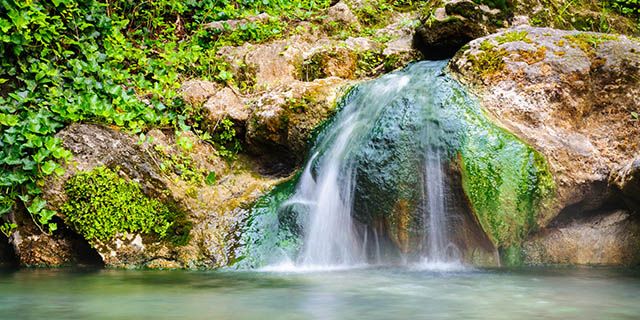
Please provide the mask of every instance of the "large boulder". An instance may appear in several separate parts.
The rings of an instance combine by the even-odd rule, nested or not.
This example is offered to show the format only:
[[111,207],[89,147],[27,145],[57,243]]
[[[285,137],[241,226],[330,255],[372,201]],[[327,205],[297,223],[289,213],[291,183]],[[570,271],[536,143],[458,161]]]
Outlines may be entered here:
[[[205,267],[211,268],[229,264],[235,259],[234,252],[239,237],[237,233],[247,213],[241,209],[252,202],[278,180],[259,175],[252,171],[252,164],[242,156],[231,165],[217,156],[216,150],[193,135],[170,135],[159,130],[149,131],[144,140],[110,128],[94,125],[74,124],[57,134],[65,147],[73,153],[74,159],[62,177],[50,177],[44,186],[44,196],[50,209],[56,210],[59,229],[50,234],[37,227],[28,215],[16,213],[13,221],[19,226],[10,239],[22,265],[45,265],[54,266],[92,262],[117,267],[186,268]],[[170,223],[169,228],[160,229],[153,225],[136,225],[137,229],[123,228],[120,220],[144,222],[150,220],[133,220],[144,210],[152,210],[150,218],[159,223]],[[118,201],[125,201],[124,207],[110,216],[99,216],[117,205]],[[168,211],[176,214],[162,221],[156,217]],[[96,230],[95,219],[104,219]],[[158,236],[157,231],[167,232],[166,236]],[[79,192],[96,192],[84,195],[86,199]],[[78,216],[76,212],[82,212],[85,216]],[[102,204],[94,201],[108,201]]]
[[640,110],[640,42],[623,36],[527,27],[518,27],[473,41],[456,55],[449,65],[453,75],[475,92],[487,113],[493,120],[531,145],[545,157],[555,184],[554,197],[535,216],[535,224],[543,230],[553,222],[568,216],[577,217],[609,205],[613,201],[618,207],[625,206],[611,199],[615,196],[608,186],[608,178],[613,169],[627,163],[640,152],[640,127],[634,124],[629,110]]
[[256,99],[253,103],[252,112],[247,122],[246,133],[246,139],[248,151],[261,156],[268,165],[266,169],[270,173],[285,173],[289,172],[304,160],[309,143],[315,129],[336,112],[337,100],[351,82],[336,77],[332,77],[311,82],[294,81],[281,90],[274,90]]

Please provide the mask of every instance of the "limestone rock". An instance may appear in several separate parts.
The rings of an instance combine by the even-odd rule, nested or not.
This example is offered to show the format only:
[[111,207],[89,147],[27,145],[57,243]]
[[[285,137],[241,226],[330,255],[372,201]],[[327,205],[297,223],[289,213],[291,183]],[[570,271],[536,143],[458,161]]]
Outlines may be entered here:
[[534,147],[546,157],[557,187],[555,200],[538,214],[537,225],[544,227],[564,209],[570,206],[577,211],[595,210],[610,198],[606,182],[613,167],[629,161],[640,152],[640,127],[632,123],[628,110],[640,110],[640,43],[622,36],[556,30],[545,28],[519,27],[473,41],[451,61],[450,68],[456,77],[475,91],[485,109],[494,120]]
[[299,79],[305,81],[314,81],[312,80],[332,77],[337,77],[345,79],[353,79],[356,75],[358,61],[358,57],[356,51],[345,48],[318,48],[319,50],[311,53],[305,60],[300,69]]
[[210,97],[216,93],[219,89],[219,85],[215,83],[209,81],[197,80],[191,80],[183,83],[180,89],[181,96],[186,103],[198,106],[205,102]]
[[330,7],[327,11],[327,19],[324,21],[328,24],[335,23],[341,28],[348,28],[350,27],[357,31],[360,30],[360,25],[357,18],[346,3],[341,1]]
[[536,265],[553,264],[576,265],[633,265],[640,262],[640,254],[637,250],[640,246],[640,218],[623,210],[619,210],[573,221],[566,225],[547,229],[534,236],[524,244],[523,249],[526,263]]
[[623,195],[631,207],[639,212],[640,212],[640,158],[637,158],[624,164],[616,170],[613,170],[609,178],[609,183],[622,192]]
[[[246,139],[250,151],[255,154],[260,154],[270,158],[270,162],[277,166],[282,165],[286,168],[299,164],[304,159],[313,130],[334,113],[338,97],[349,82],[335,77],[323,79],[318,79],[312,82],[305,82],[297,81],[290,83],[288,87],[278,91],[274,91],[258,98],[254,103],[253,111],[248,121]],[[275,172],[280,171],[281,167],[274,167]]]
[[229,119],[243,127],[249,116],[249,110],[242,99],[230,88],[226,87],[218,91],[207,100],[203,107],[207,111],[206,116],[209,126],[215,126],[224,119]]

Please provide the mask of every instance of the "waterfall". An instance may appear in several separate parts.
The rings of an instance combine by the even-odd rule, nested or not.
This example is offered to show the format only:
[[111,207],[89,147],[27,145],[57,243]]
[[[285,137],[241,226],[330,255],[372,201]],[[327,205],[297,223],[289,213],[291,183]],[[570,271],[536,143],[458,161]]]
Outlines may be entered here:
[[[445,72],[446,61],[425,61],[411,64],[404,69],[354,86],[340,101],[337,113],[319,132],[304,168],[296,177],[278,186],[253,206],[242,239],[238,266],[253,268],[283,264],[296,269],[337,268],[368,264],[404,264],[421,269],[459,269],[463,261],[478,264],[494,265],[499,263],[497,250],[484,229],[495,230],[490,219],[494,213],[509,214],[526,223],[533,212],[536,199],[541,196],[540,181],[547,181],[546,168],[535,160],[538,155],[533,149],[489,120],[476,99]],[[514,225],[507,229],[527,227]]]
[[448,237],[445,198],[444,161],[445,153],[441,151],[443,134],[441,126],[437,125],[442,109],[430,95],[437,91],[433,86],[433,79],[439,75],[442,67],[440,63],[424,64],[412,73],[408,70],[391,74],[358,86],[349,96],[331,125],[319,137],[301,176],[294,195],[283,206],[304,207],[303,246],[295,262],[298,266],[327,268],[382,262],[380,241],[377,228],[357,228],[353,217],[367,210],[366,206],[355,207],[355,190],[358,181],[358,170],[369,157],[376,157],[370,153],[362,154],[362,150],[380,143],[375,133],[383,129],[380,123],[400,114],[401,118],[395,123],[401,131],[406,131],[408,139],[403,145],[417,144],[415,152],[424,154],[418,158],[413,175],[421,177],[421,204],[417,206],[415,215],[423,217],[424,223],[423,251],[420,255],[426,263],[452,263],[451,245]]
[[[408,82],[407,76],[395,74],[368,84],[368,95],[355,93],[355,98],[343,107],[329,131],[319,137],[317,144],[302,174],[295,195],[282,206],[303,205],[307,208],[308,219],[304,231],[304,246],[297,260],[299,264],[309,267],[324,267],[349,266],[366,263],[366,242],[357,235],[353,220],[353,201],[356,161],[350,156],[350,152],[366,141],[368,134],[373,128],[382,111]],[[377,246],[377,233],[373,240]]]

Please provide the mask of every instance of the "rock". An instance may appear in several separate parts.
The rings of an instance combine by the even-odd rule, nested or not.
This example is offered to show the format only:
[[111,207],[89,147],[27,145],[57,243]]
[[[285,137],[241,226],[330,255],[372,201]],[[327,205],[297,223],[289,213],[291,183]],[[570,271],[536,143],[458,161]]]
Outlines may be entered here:
[[623,195],[631,208],[639,212],[640,212],[640,158],[637,158],[627,163],[612,171],[609,178],[609,184],[618,189]]
[[472,40],[489,34],[493,32],[497,29],[496,20],[502,19],[501,10],[492,10],[476,4],[472,1],[468,0],[458,0],[456,1],[447,1],[444,8],[437,8],[434,15],[423,18],[421,25],[417,28],[414,39],[414,43],[417,49],[428,59],[432,59],[437,60],[451,57],[465,44]]
[[607,191],[607,179],[612,168],[633,158],[640,150],[640,127],[633,124],[628,110],[640,109],[640,43],[621,36],[527,27],[518,27],[473,41],[451,61],[450,68],[458,79],[472,88],[479,96],[483,106],[497,122],[533,146],[547,158],[557,187],[555,200],[537,218],[538,224],[544,227],[565,208],[572,206],[577,210],[595,210],[609,198]]
[[241,127],[244,127],[245,123],[249,116],[250,109],[245,105],[243,101],[231,88],[227,87],[218,91],[207,100],[203,107],[206,111],[206,122],[211,127],[215,127],[218,123],[224,119],[229,119]]
[[[86,264],[87,257],[92,257],[89,262],[103,264],[110,267],[138,267],[181,268],[214,267],[226,265],[235,259],[233,255],[239,236],[236,231],[245,219],[244,212],[236,209],[251,203],[279,180],[260,176],[251,170],[253,165],[243,156],[230,165],[216,155],[216,150],[192,134],[184,134],[180,136],[167,135],[158,129],[147,133],[148,140],[138,143],[137,138],[110,128],[95,125],[73,124],[56,135],[74,155],[74,161],[67,166],[65,174],[60,177],[50,177],[45,186],[43,195],[51,209],[58,210],[68,200],[64,187],[67,180],[81,172],[88,172],[100,166],[104,166],[114,170],[120,177],[139,185],[144,195],[174,206],[184,214],[182,225],[188,224],[191,230],[185,243],[170,242],[148,234],[121,232],[109,240],[92,239],[88,241],[83,239],[81,230],[67,223],[65,216],[59,213],[56,219],[60,230],[50,235],[42,232],[33,223],[29,215],[15,214],[13,219],[18,225],[17,231],[13,233],[11,240],[21,265],[45,265],[54,266],[74,264]],[[205,178],[212,173],[216,174],[213,181],[205,183]]]
[[640,220],[637,216],[623,210],[617,210],[573,221],[566,225],[546,229],[535,235],[524,244],[523,249],[526,263],[536,265],[554,264],[573,265],[634,265],[640,263]]
[[358,57],[355,51],[345,48],[318,48],[319,50],[313,52],[307,57],[305,57],[299,72],[299,79],[305,81],[312,81],[316,79],[321,79],[331,77],[337,77],[345,79],[355,79],[358,62]]
[[308,142],[315,128],[319,126],[335,112],[336,102],[342,91],[350,82],[334,77],[323,79],[318,79],[312,82],[294,81],[281,90],[271,92],[258,98],[254,103],[253,110],[247,125],[246,141],[250,152],[265,157],[271,168],[265,168],[266,172],[277,173],[288,173],[305,158],[308,146]]
[[360,25],[357,18],[346,3],[341,1],[331,6],[327,11],[327,17],[325,21],[328,25],[336,24],[338,28],[351,28],[355,31],[360,31]]
[[216,93],[220,88],[218,84],[209,81],[197,80],[191,80],[185,82],[181,85],[180,92],[183,99],[186,103],[196,106],[200,106],[210,97]]

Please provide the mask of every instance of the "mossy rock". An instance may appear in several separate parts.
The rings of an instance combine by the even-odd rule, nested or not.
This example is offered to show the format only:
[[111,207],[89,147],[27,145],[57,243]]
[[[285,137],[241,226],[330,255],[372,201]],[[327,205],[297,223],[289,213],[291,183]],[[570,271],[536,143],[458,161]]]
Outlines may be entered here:
[[88,172],[80,172],[68,180],[64,186],[68,201],[61,206],[60,211],[64,216],[66,221],[81,235],[87,240],[104,242],[113,240],[117,235],[127,233],[138,233],[152,236],[160,240],[168,241],[176,245],[184,244],[188,241],[191,224],[185,220],[185,214],[173,205],[167,205],[156,199],[150,198],[143,194],[140,186],[136,183],[119,177],[117,173],[105,167],[97,167]]

